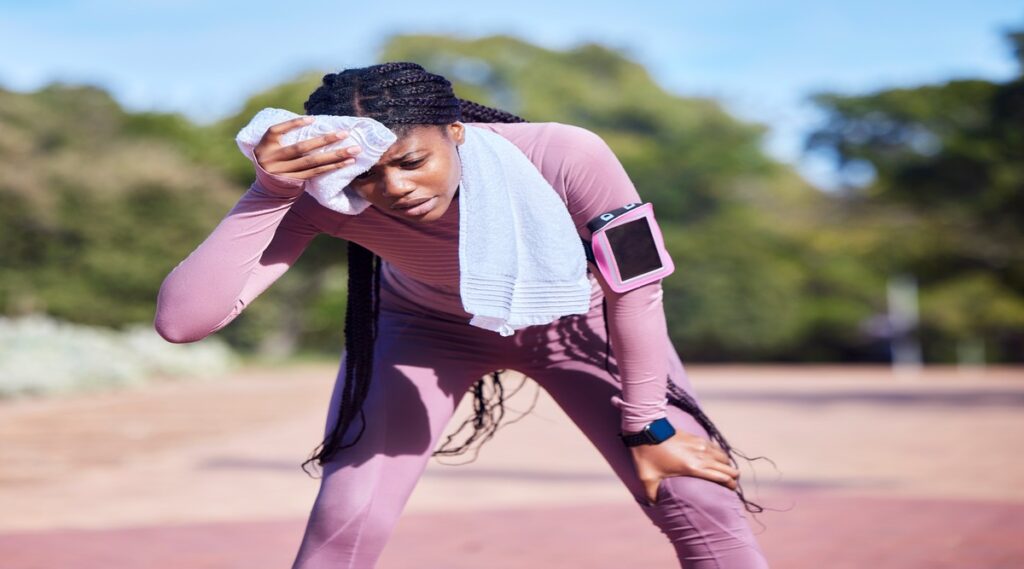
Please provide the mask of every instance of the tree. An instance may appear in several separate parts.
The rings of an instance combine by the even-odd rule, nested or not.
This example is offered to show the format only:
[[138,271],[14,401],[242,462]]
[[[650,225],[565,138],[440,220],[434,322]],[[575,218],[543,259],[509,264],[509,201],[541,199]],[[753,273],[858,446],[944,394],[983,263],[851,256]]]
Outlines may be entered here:
[[[1019,316],[1024,305],[1024,78],[1019,76],[1003,83],[968,78],[906,89],[890,89],[858,97],[819,92],[811,99],[827,112],[827,122],[808,137],[807,150],[831,152],[839,167],[849,172],[869,170],[872,176],[866,183],[848,185],[843,199],[851,217],[875,217],[878,230],[888,236],[880,247],[867,255],[885,272],[908,271],[917,275],[925,294],[951,301],[960,292],[983,301],[983,306],[957,301],[953,303],[971,312],[962,318],[951,318],[939,304],[927,302],[922,316],[926,334],[934,340],[933,356],[948,357],[957,341],[967,341],[982,333],[996,347],[995,358],[1024,359],[1024,320]],[[1019,62],[1024,34],[1011,31],[1007,37]]]

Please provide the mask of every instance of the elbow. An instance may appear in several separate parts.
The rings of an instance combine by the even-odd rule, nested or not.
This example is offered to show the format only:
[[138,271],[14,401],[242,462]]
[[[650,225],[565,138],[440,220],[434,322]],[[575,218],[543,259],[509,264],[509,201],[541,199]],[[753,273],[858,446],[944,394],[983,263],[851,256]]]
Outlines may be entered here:
[[195,308],[183,303],[185,299],[180,299],[171,294],[166,287],[162,286],[157,296],[153,327],[159,336],[168,342],[178,344],[192,343],[201,340],[211,333],[211,330],[204,330],[196,324],[200,321]]
[[212,332],[202,330],[188,323],[189,319],[180,317],[174,317],[162,310],[158,310],[153,323],[154,328],[160,337],[171,343],[180,344],[190,343],[202,340]]
[[206,335],[198,335],[191,331],[182,327],[169,324],[164,320],[157,318],[154,323],[154,328],[160,337],[168,342],[178,344],[192,343],[202,339]]
[[617,304],[621,302],[631,306],[652,305],[661,305],[664,297],[664,290],[662,286],[662,279],[644,284],[623,292],[615,292],[606,284],[602,283],[605,295],[611,303]]
[[179,344],[198,342],[224,327],[240,314],[246,304],[240,299],[236,299],[232,308],[224,315],[220,315],[211,308],[219,302],[198,303],[187,295],[173,293],[170,289],[162,287],[158,294],[153,325],[157,333],[166,341]]
[[219,330],[233,320],[238,313],[237,309],[231,312],[217,323],[213,321],[205,320],[193,314],[186,312],[174,311],[174,314],[162,309],[158,309],[153,324],[157,333],[168,342],[180,344],[196,342],[201,340]]

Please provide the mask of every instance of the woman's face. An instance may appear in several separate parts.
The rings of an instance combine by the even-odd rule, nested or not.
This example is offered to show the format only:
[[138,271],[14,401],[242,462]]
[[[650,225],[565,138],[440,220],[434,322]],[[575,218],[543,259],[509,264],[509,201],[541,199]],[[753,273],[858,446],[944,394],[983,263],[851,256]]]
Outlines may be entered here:
[[349,187],[384,214],[420,222],[429,222],[438,219],[446,212],[455,196],[461,179],[461,166],[457,146],[463,143],[465,134],[463,122],[456,122],[442,127],[432,125],[416,127],[393,143],[371,169],[352,180]]

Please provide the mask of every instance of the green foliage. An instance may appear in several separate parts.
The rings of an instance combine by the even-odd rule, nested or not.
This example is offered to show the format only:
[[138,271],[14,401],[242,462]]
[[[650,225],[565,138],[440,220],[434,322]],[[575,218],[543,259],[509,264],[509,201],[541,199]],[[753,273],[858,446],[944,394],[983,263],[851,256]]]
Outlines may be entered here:
[[[967,79],[858,96],[822,93],[812,99],[828,112],[828,121],[808,139],[809,150],[831,152],[839,164],[875,172],[872,183],[833,196],[817,191],[786,165],[771,160],[760,150],[766,126],[736,121],[715,100],[677,96],[662,89],[641,65],[606,47],[588,43],[565,51],[549,50],[502,35],[475,39],[410,34],[389,39],[379,60],[412,60],[451,79],[459,96],[519,114],[534,122],[555,121],[591,128],[610,144],[643,198],[654,203],[677,269],[663,284],[671,337],[686,360],[858,361],[885,357],[863,324],[885,310],[885,285],[888,275],[907,271],[918,277],[922,293],[922,336],[929,359],[948,362],[962,343],[983,340],[988,358],[1019,362],[1024,355],[1024,269],[1021,230],[1024,213],[1024,87],[1019,79],[1002,84]],[[0,90],[0,252],[0,315],[46,312],[70,321],[113,327],[150,321],[161,280],[207,236],[253,180],[252,165],[238,150],[233,137],[257,110],[270,106],[304,112],[303,103],[327,70],[311,70],[245,101],[237,113],[204,127],[171,113],[126,113],[101,88],[55,84],[28,95]],[[319,235],[294,266],[218,335],[234,346],[266,356],[341,352],[346,293],[345,242]]]
[[[841,167],[867,166],[873,177],[866,183],[851,184],[837,203],[854,221],[872,217],[873,232],[881,238],[877,246],[866,252],[866,261],[891,271],[914,274],[922,291],[922,310],[926,339],[942,346],[982,338],[1000,349],[989,350],[989,356],[1017,361],[1024,357],[1024,326],[1017,316],[1024,297],[1024,77],[1001,83],[971,79],[851,96],[820,92],[811,98],[827,112],[828,120],[808,138],[807,149],[831,153]],[[1019,58],[1022,36],[1019,32],[1006,35]],[[949,359],[952,349],[932,351],[934,358]]]
[[1019,338],[1024,327],[1024,300],[1018,291],[1011,290],[1002,283],[991,272],[972,272],[963,274],[929,288],[922,300],[923,324],[926,331],[934,340],[938,350],[950,350],[958,341],[981,339],[988,339],[988,356],[997,360],[1012,360],[1020,355],[1013,350],[1020,348],[1014,339]]
[[795,260],[786,258],[788,246],[785,240],[767,230],[755,228],[756,218],[749,212],[736,212],[683,228],[673,228],[666,233],[666,242],[677,268],[675,273],[663,281],[670,333],[682,354],[700,354],[701,359],[758,359],[775,355],[798,338],[803,323],[800,318],[800,290],[806,276]]
[[[6,147],[0,158],[6,176],[0,184],[0,237],[4,269],[0,276],[0,311],[10,316],[40,311],[80,323],[112,326],[152,319],[155,293],[164,275],[193,248],[234,202],[238,192],[216,171],[190,162],[173,145],[152,132],[145,133],[101,90],[91,87],[69,87],[55,83],[31,95],[0,92],[0,139]],[[170,138],[188,129],[177,129]]]

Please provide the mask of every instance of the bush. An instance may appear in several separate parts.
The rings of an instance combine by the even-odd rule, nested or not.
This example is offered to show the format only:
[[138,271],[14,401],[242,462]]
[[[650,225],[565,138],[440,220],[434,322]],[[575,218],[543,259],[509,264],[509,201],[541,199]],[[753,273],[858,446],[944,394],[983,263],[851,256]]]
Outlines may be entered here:
[[159,376],[178,378],[195,377],[207,378],[221,374],[235,367],[240,360],[221,340],[212,337],[198,344],[181,345],[169,343],[162,339],[150,325],[136,324],[119,331],[64,322],[42,314],[34,314],[19,318],[0,317],[0,398],[98,390],[115,387],[140,384]]

